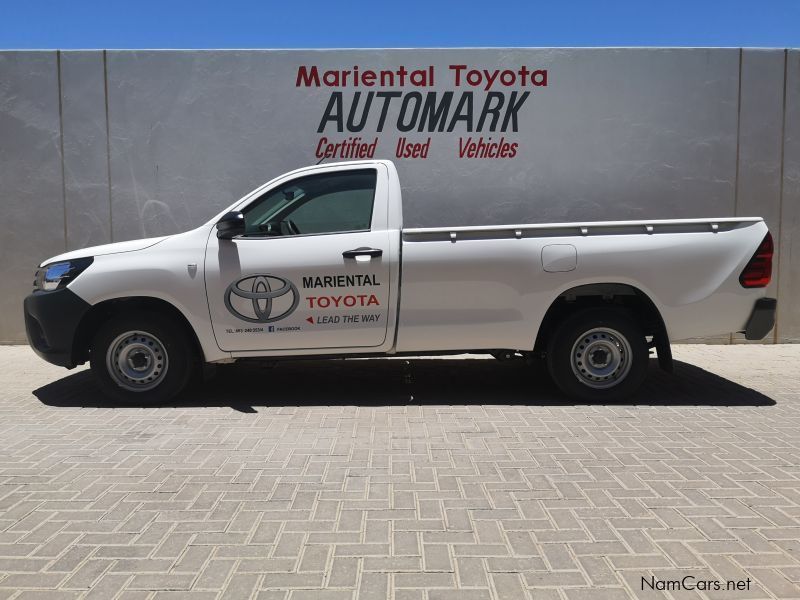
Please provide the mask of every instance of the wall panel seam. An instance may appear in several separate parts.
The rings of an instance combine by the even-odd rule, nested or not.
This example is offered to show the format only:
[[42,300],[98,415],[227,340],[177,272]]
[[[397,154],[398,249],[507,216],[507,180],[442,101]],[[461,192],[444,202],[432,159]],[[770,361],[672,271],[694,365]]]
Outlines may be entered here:
[[68,251],[68,229],[66,199],[66,178],[64,148],[64,127],[62,94],[61,50],[56,50],[57,81],[58,101],[59,129],[59,146],[61,173],[62,210],[64,245],[64,250]]
[[[734,187],[734,208],[733,215],[739,216],[739,197],[740,175],[740,154],[741,132],[741,116],[742,94],[742,78],[743,48],[739,48],[738,67],[737,108],[736,137],[735,162]],[[732,332],[729,336],[728,343],[733,344],[735,340],[735,336]]]
[[[776,297],[780,299],[781,279],[781,271],[780,267],[783,260],[781,250],[783,243],[783,227],[782,227],[784,216],[783,208],[784,190],[784,174],[785,152],[787,97],[788,52],[788,50],[784,49],[783,95],[782,106],[781,144],[780,157],[779,190],[779,208],[778,231],[776,232],[778,253],[776,284]],[[774,342],[779,344],[780,340],[779,330],[780,324],[779,319],[780,311],[776,311],[774,333]]]
[[109,228],[109,242],[113,242],[113,219],[111,169],[110,140],[110,126],[109,111],[108,88],[107,51],[103,49],[103,75],[104,97],[105,118],[106,132],[106,149],[107,177],[109,216],[108,224]]
[[740,174],[740,154],[741,132],[741,115],[742,93],[742,75],[743,49],[739,48],[738,78],[737,101],[736,145],[735,158],[735,175],[734,198],[734,215],[739,217],[739,196]]

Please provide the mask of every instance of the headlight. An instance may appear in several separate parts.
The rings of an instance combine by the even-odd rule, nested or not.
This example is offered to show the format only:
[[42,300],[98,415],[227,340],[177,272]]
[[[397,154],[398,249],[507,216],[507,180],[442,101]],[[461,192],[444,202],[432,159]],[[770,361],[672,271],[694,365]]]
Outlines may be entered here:
[[72,260],[53,263],[46,265],[36,272],[34,284],[34,291],[52,291],[65,287],[88,267],[93,263],[93,257],[87,257]]

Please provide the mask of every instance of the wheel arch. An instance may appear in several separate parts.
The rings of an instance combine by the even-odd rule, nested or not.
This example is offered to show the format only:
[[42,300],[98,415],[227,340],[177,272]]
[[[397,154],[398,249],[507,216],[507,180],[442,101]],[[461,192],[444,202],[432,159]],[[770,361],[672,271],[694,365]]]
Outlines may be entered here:
[[141,310],[163,314],[173,319],[181,325],[188,335],[199,361],[204,361],[204,351],[195,330],[182,311],[173,304],[164,299],[148,296],[127,296],[105,300],[93,305],[82,318],[76,330],[72,347],[72,355],[74,364],[81,364],[89,360],[89,350],[93,337],[101,326],[116,315],[134,310]]
[[634,285],[623,283],[611,282],[607,283],[591,283],[575,286],[560,293],[549,306],[541,322],[534,346],[534,352],[540,354],[545,352],[548,340],[560,321],[567,316],[581,309],[601,306],[622,307],[633,314],[648,336],[652,336],[653,340],[652,346],[656,348],[659,364],[666,371],[672,371],[673,366],[668,334],[662,315],[649,295]]

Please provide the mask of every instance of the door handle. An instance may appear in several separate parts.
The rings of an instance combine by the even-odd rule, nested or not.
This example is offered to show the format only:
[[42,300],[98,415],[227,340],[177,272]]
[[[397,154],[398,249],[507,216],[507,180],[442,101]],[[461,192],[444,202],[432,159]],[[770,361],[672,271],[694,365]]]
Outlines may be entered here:
[[351,259],[355,258],[359,256],[368,256],[373,258],[382,256],[384,250],[374,248],[364,247],[360,247],[355,249],[343,251],[342,256],[346,259]]

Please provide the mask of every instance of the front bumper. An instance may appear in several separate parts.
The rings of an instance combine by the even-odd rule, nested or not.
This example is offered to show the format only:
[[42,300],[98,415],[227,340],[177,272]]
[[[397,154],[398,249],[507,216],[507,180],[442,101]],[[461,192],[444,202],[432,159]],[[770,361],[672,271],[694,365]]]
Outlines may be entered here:
[[30,346],[41,358],[55,365],[71,368],[75,366],[73,354],[73,344],[78,325],[91,306],[70,290],[65,288],[53,291],[36,291],[24,299],[24,316],[27,336]]
[[747,340],[760,340],[764,338],[775,325],[777,304],[777,300],[773,298],[760,298],[755,304],[745,329],[745,336]]

